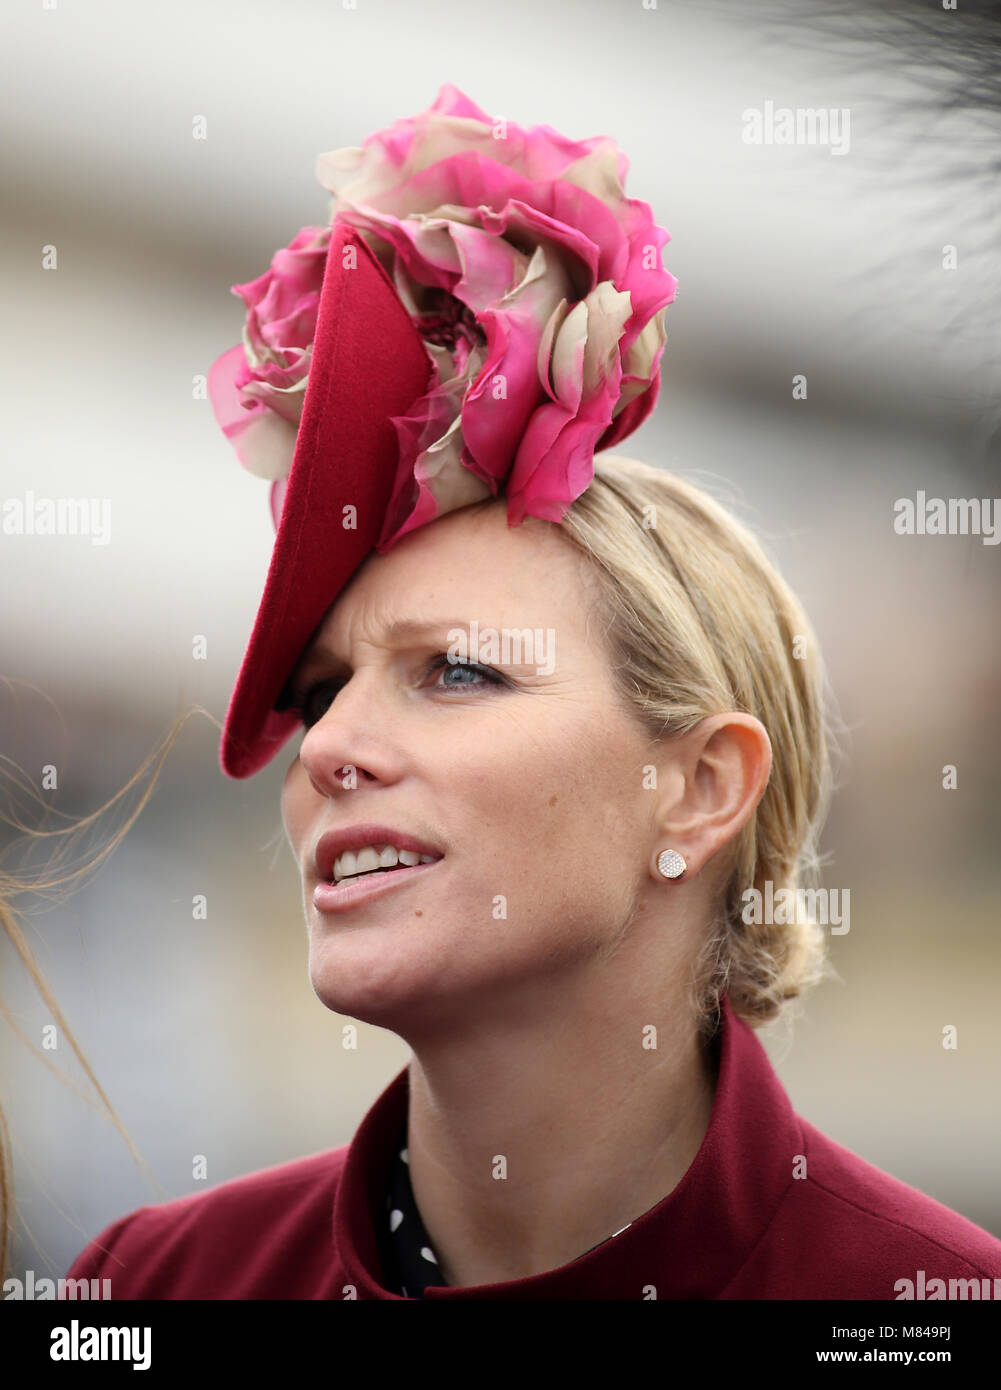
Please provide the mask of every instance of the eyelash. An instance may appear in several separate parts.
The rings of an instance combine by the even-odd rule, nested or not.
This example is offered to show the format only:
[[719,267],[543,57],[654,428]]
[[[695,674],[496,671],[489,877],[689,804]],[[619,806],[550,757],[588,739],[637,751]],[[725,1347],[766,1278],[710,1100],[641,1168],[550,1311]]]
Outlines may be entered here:
[[[327,709],[345,682],[335,679],[329,679],[317,682],[304,691],[292,691],[289,708],[297,715],[304,728],[309,729],[323,717],[322,713],[311,717],[311,704],[313,697],[320,692],[333,690]],[[450,662],[446,653],[438,653],[428,664],[425,671],[425,678],[433,672],[448,668],[471,670],[485,677],[488,685],[500,686],[505,683],[503,676],[493,668],[472,662]],[[454,686],[438,686],[441,690],[478,688],[468,683]]]

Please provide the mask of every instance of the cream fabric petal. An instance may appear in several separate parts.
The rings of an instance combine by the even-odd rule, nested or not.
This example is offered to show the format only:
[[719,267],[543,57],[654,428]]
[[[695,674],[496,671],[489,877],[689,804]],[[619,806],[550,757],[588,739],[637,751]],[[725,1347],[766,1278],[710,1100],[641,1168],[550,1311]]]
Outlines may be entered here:
[[625,374],[649,379],[656,355],[666,342],[665,319],[665,311],[661,310],[653,316],[630,346],[623,358],[623,370]]
[[448,157],[479,146],[487,152],[492,146],[495,154],[497,143],[481,122],[465,117],[456,117],[433,113],[418,128],[402,163],[389,159],[381,141],[374,140],[359,151],[359,147],[347,147],[322,154],[316,160],[315,171],[318,182],[337,197],[354,201],[369,201],[402,184],[426,168]]
[[452,222],[459,222],[465,225],[473,226],[481,224],[476,210],[455,204],[444,203],[424,214],[415,214],[421,217],[440,217]]
[[272,482],[286,477],[290,471],[296,443],[297,427],[273,411],[267,410],[259,413],[244,431],[240,432],[235,441],[238,455],[244,467],[255,476]]
[[629,291],[616,291],[611,281],[603,281],[590,293],[578,308],[586,306],[587,325],[583,367],[584,395],[589,397],[599,390],[617,352],[617,345],[631,312],[631,297]]
[[415,463],[415,475],[432,493],[440,515],[491,496],[490,487],[460,462],[465,443],[461,430],[461,418],[457,415],[445,435],[421,453]]
[[540,340],[537,357],[537,367],[539,378],[554,401],[559,399],[552,379],[551,366],[551,356],[554,339],[569,311],[567,298],[563,297],[553,310],[545,324]]
[[414,290],[415,283],[399,257],[394,257],[392,277],[396,291],[408,313],[413,319],[419,312],[419,307]]
[[281,418],[290,423],[297,429],[301,421],[308,376],[303,376],[298,382],[288,387],[281,387],[258,380],[251,380],[241,390],[242,399],[257,399]]
[[549,264],[544,248],[540,243],[535,247],[521,279],[518,283],[510,288],[500,300],[499,304],[503,306],[508,304],[517,297],[521,296],[528,287],[545,277]]
[[609,142],[568,165],[561,176],[561,180],[582,188],[614,209],[625,197],[623,188],[618,176],[617,153],[613,145]]
[[432,356],[438,370],[438,384],[444,384],[454,379],[457,374],[454,369],[454,360],[452,351],[445,345],[424,340],[424,346]]
[[460,258],[451,234],[449,220],[442,218],[431,218],[424,215],[416,215],[409,220],[419,224],[419,229],[414,232],[413,241],[416,248],[426,261],[438,268],[445,268],[458,273],[462,268]]
[[451,461],[456,461],[462,446],[461,433],[461,414],[456,414],[445,433],[423,451],[422,458],[430,459],[425,470],[428,477],[437,476]]
[[589,318],[588,300],[576,303],[564,320],[555,338],[551,360],[551,375],[559,401],[572,412],[576,412],[580,404],[584,381],[583,372],[588,334]]
[[320,185],[333,192],[336,182],[344,179],[348,173],[355,172],[363,166],[366,154],[364,146],[349,146],[322,153],[317,156],[315,163],[315,174]]

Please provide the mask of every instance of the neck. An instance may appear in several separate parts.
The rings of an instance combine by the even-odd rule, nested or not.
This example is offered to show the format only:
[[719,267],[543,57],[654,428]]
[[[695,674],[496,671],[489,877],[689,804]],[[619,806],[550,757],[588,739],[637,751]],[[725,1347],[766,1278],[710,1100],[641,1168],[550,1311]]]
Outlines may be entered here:
[[517,1021],[484,1015],[460,1037],[425,1039],[412,1047],[408,1133],[409,1172],[414,1196],[446,1282],[454,1287],[503,1282],[535,1275],[570,1262],[648,1211],[674,1189],[695,1157],[708,1127],[715,1090],[715,1072],[678,985],[634,988],[628,1000],[616,990],[630,972],[603,974],[599,989],[579,981],[575,989],[541,989],[533,1001],[520,996]]

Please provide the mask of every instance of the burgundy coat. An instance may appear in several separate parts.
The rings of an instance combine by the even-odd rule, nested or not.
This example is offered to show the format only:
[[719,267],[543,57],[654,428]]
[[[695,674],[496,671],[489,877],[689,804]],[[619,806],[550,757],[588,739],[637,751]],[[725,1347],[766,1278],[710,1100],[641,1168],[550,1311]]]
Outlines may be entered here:
[[[566,1265],[535,1276],[497,1284],[430,1288],[423,1296],[437,1299],[878,1299],[933,1296],[951,1280],[978,1280],[981,1298],[1001,1298],[1001,1241],[941,1204],[860,1159],[796,1115],[759,1039],[724,1000],[719,1046],[719,1079],[709,1127],[695,1159],[674,1191],[619,1233]],[[87,1245],[69,1270],[68,1278],[108,1278],[114,1299],[392,1299],[401,1296],[384,1287],[375,1222],[383,1215],[390,1161],[406,1122],[409,1077],[405,1068],[371,1106],[350,1145],[284,1164],[121,1217]],[[975,1296],[966,1283],[950,1296]]]

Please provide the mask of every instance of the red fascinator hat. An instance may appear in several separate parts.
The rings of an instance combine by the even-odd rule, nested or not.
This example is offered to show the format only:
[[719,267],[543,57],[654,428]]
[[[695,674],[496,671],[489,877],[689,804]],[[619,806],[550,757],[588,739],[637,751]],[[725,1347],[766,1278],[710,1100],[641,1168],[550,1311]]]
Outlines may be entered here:
[[452,510],[494,496],[507,497],[509,526],[531,515],[557,522],[593,479],[593,454],[627,436],[648,416],[657,399],[666,310],[677,283],[663,267],[660,253],[669,233],[654,224],[648,205],[623,194],[628,162],[607,136],[573,142],[546,125],[524,129],[492,119],[449,84],[429,110],[317,160],[318,178],[334,195],[329,226],[303,228],[259,279],[233,288],[247,306],[242,342],[212,364],[207,386],[217,420],[246,469],[270,481],[276,537],[263,595],[226,716],[219,759],[226,775],[242,779],[265,767],[299,724],[280,699],[289,676],[332,603],[367,556]]
[[[274,487],[277,533],[263,596],[229,706],[221,745],[221,764],[228,776],[247,777],[268,763],[298,724],[296,713],[273,709],[286,679],[328,607],[378,541],[396,472],[397,440],[390,418],[403,413],[423,391],[431,369],[427,354],[386,273],[357,233],[345,223],[333,229],[321,288],[309,376],[287,484]],[[243,359],[241,346],[215,363],[213,377],[221,379],[234,354]],[[221,399],[221,383],[212,400]]]

